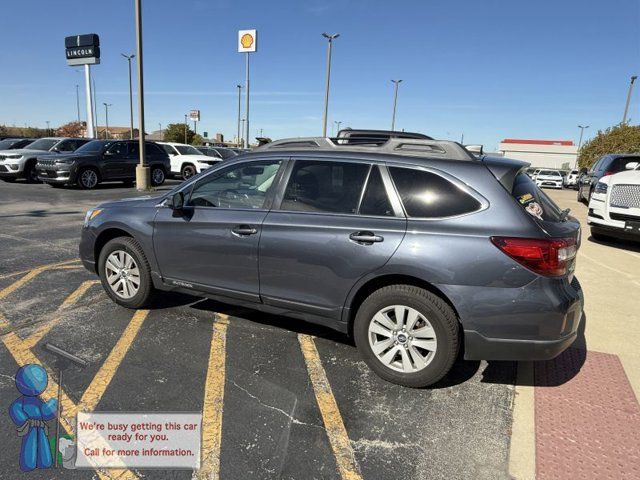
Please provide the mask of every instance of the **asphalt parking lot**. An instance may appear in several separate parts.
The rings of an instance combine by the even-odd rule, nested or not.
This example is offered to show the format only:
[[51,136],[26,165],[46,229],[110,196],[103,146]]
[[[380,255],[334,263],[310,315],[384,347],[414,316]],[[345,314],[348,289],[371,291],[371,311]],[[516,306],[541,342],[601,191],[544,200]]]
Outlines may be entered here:
[[[517,369],[515,362],[457,362],[451,374],[432,389],[413,390],[383,382],[364,365],[350,339],[327,329],[183,295],[165,295],[160,305],[149,311],[130,311],[111,303],[94,275],[81,268],[77,260],[77,244],[85,211],[101,201],[139,195],[132,189],[106,185],[92,192],[37,185],[0,183],[0,387],[0,403],[4,410],[18,394],[12,378],[19,365],[36,361],[55,371],[55,359],[41,347],[48,342],[67,349],[88,362],[86,369],[70,368],[65,375],[63,404],[65,417],[77,411],[190,411],[203,413],[203,475],[219,474],[220,478],[334,478],[353,479],[422,478],[510,478],[510,450]],[[636,300],[630,293],[640,285],[640,248],[617,242],[599,244],[590,240],[585,221],[586,207],[575,202],[575,191],[550,192],[562,207],[569,207],[583,223],[583,243],[577,271],[587,298],[585,310],[590,324],[582,341],[598,351],[610,351],[613,335],[624,334],[630,341],[619,354],[632,387],[638,392],[640,363],[631,346],[639,344],[638,332],[626,332],[626,321],[635,311]],[[14,426],[6,416],[0,422],[0,478],[17,478],[19,443]],[[190,472],[98,472],[99,478],[191,478]],[[96,471],[66,471],[63,478],[95,478]],[[31,471],[30,478],[52,478],[50,471]],[[176,180],[159,189],[167,191]],[[602,284],[609,276],[617,281]]]

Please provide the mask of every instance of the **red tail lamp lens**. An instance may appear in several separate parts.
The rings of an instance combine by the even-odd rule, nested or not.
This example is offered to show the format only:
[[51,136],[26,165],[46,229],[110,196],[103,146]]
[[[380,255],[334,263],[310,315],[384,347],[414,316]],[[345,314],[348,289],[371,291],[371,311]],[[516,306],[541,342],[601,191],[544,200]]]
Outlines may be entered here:
[[567,274],[570,263],[575,257],[577,252],[576,241],[572,238],[550,239],[534,239],[510,237],[491,237],[491,242],[507,255],[522,265],[539,274],[547,276],[562,276]]

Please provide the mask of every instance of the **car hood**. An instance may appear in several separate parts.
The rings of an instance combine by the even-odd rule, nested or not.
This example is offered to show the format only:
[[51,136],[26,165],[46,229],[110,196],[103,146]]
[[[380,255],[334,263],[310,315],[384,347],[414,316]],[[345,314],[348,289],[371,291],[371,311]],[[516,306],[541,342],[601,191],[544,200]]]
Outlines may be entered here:
[[45,150],[37,150],[25,148],[24,149],[20,149],[6,150],[0,151],[0,154],[7,155],[7,154],[16,155],[22,155],[35,154],[39,155],[51,153],[55,153],[53,152],[49,152]]
[[148,195],[146,196],[129,198],[113,201],[104,202],[100,204],[96,207],[102,209],[123,207],[128,208],[133,208],[155,206],[165,195],[158,195],[154,196]]
[[209,162],[216,157],[212,157],[204,155],[179,155],[174,158],[178,158],[183,161],[187,161],[189,160],[195,162]]
[[616,184],[629,184],[640,185],[640,170],[629,170],[605,177],[600,180],[601,182],[605,179],[607,179],[609,184],[613,185]]

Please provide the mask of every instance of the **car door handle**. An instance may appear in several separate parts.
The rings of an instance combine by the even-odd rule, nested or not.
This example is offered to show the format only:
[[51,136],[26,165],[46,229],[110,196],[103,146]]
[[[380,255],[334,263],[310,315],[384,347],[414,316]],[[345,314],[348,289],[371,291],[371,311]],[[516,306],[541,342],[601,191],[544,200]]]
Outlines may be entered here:
[[357,243],[366,245],[370,245],[374,243],[378,243],[384,241],[384,239],[382,236],[376,235],[372,232],[368,231],[358,231],[350,234],[349,239]]
[[257,233],[258,231],[254,226],[242,224],[237,226],[232,229],[232,233],[237,236],[247,236],[252,235]]

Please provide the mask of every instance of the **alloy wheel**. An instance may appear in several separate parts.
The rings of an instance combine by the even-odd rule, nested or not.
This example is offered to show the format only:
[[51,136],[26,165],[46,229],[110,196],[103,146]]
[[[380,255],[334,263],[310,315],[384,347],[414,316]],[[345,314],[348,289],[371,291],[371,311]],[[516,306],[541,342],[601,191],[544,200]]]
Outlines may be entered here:
[[437,347],[437,340],[435,331],[429,321],[417,310],[411,307],[403,305],[392,305],[379,310],[369,322],[368,333],[369,344],[378,361],[389,368],[402,373],[414,373],[422,370],[430,364],[435,355]]
[[151,177],[152,179],[152,183],[155,185],[160,185],[164,182],[165,178],[165,175],[163,169],[159,168],[157,168],[152,171]]
[[124,299],[130,299],[136,295],[140,287],[140,271],[133,257],[127,252],[123,250],[114,250],[107,258],[105,264],[105,271],[107,282],[112,291],[118,296]]
[[91,169],[87,169],[82,172],[80,178],[80,182],[83,187],[89,189],[93,188],[97,185],[98,181],[97,173]]

